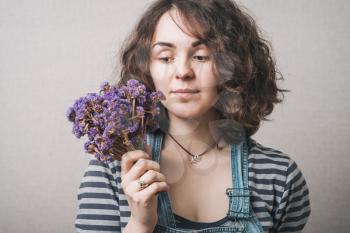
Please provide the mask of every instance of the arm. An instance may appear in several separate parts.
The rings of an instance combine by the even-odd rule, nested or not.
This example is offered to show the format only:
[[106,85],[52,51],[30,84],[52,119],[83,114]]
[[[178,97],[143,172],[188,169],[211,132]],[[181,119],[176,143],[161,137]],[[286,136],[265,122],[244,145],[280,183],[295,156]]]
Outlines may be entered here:
[[274,232],[301,232],[305,225],[311,212],[310,206],[309,195],[309,191],[304,177],[302,173],[298,168],[296,163],[292,160],[290,160],[287,170],[285,185],[283,194],[278,206],[275,212],[274,221]]
[[80,185],[78,195],[78,209],[75,221],[76,233],[84,232],[95,233],[100,232],[119,233],[121,232],[120,217],[118,193],[115,174],[113,174],[109,166],[93,158],[90,161]]

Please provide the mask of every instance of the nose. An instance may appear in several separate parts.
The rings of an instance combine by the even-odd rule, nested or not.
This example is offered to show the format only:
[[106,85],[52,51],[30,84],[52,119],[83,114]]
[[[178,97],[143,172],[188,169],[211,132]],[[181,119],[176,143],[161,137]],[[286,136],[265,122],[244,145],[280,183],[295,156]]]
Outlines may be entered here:
[[192,79],[194,76],[194,72],[191,66],[191,62],[187,60],[189,59],[183,58],[185,59],[179,59],[175,67],[175,74],[177,79]]

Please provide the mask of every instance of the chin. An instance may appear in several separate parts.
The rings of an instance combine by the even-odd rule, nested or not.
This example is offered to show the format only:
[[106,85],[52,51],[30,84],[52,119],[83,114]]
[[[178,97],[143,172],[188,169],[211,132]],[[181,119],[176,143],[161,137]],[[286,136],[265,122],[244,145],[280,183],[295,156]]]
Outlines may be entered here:
[[200,111],[200,109],[196,109],[192,107],[193,108],[189,107],[182,106],[180,107],[175,107],[168,109],[168,112],[173,115],[179,118],[190,119],[196,119],[201,117],[206,111]]
[[176,117],[186,119],[194,119],[199,118],[200,114],[188,113],[183,113],[179,114],[174,114]]

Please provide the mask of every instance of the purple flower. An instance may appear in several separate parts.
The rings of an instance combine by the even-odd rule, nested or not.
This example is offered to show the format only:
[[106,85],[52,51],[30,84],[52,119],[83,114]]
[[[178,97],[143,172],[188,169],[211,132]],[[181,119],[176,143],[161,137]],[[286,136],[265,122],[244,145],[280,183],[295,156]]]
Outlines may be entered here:
[[143,116],[145,112],[143,107],[142,106],[138,106],[137,105],[136,110],[138,116]]
[[134,122],[130,123],[128,127],[127,128],[127,129],[129,133],[133,133],[137,131],[139,128],[139,122],[137,121],[138,122]]
[[126,86],[112,86],[107,82],[103,82],[100,86],[100,93],[88,93],[85,97],[81,97],[67,110],[66,115],[67,119],[73,123],[72,133],[78,138],[87,135],[89,140],[84,144],[84,148],[87,153],[93,154],[99,161],[111,161],[114,159],[120,159],[122,155],[129,150],[138,149],[142,149],[145,142],[145,132],[149,131],[152,132],[159,127],[155,117],[159,114],[159,108],[157,105],[159,101],[165,99],[164,95],[160,92],[153,92],[147,91],[145,85],[135,79],[129,79]]
[[119,97],[125,98],[127,96],[128,90],[126,86],[122,86],[122,88],[121,86],[117,93]]
[[110,90],[110,86],[108,82],[107,81],[103,82],[100,86],[100,92],[103,92],[101,91],[106,92]]
[[132,87],[136,87],[141,84],[140,83],[138,80],[134,79],[131,79],[127,81],[127,86]]
[[75,116],[75,111],[73,107],[71,107],[67,110],[66,115],[67,119],[72,122],[74,121],[76,114]]
[[99,131],[97,127],[91,127],[89,130],[89,136],[94,137],[99,133]]

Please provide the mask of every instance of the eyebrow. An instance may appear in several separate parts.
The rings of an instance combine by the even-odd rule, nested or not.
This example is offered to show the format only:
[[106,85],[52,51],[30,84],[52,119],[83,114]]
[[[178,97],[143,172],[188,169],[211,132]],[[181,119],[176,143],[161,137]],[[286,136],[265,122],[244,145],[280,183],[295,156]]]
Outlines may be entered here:
[[[152,49],[153,48],[157,45],[162,46],[166,46],[172,48],[176,48],[176,46],[174,44],[166,42],[158,42],[152,45]],[[202,44],[204,44],[204,42],[202,41],[196,41],[192,43],[192,47],[196,47]]]

